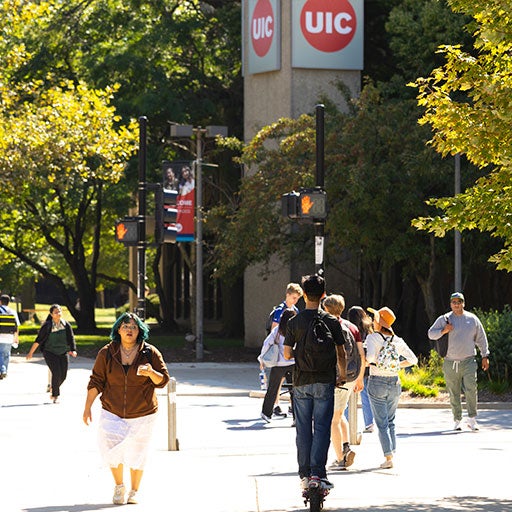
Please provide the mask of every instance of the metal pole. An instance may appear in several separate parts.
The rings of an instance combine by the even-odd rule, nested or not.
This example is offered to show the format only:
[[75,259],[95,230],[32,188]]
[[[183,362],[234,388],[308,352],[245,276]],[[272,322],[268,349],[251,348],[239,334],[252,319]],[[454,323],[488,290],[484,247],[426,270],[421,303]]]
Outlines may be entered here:
[[[454,245],[455,243],[454,252],[454,291],[462,291],[461,259],[461,235],[460,231],[456,229],[454,233]],[[460,153],[455,154],[455,195],[460,194],[461,190],[460,158]]]
[[196,360],[201,361],[203,358],[203,247],[202,224],[202,130],[200,127],[196,129],[197,143],[197,155],[196,178],[196,182],[195,186],[196,190]]
[[167,398],[168,424],[168,451],[179,451],[179,446],[177,438],[176,417],[176,380],[173,376],[168,383],[167,388]]
[[145,252],[146,248],[146,189],[147,131],[147,119],[144,115],[139,118],[139,172],[138,195],[139,239],[137,255],[138,276],[137,297],[137,314],[144,320],[146,315],[145,308],[145,286],[146,256]]
[[[324,105],[320,104],[316,106],[316,186],[323,189],[325,172],[324,169]],[[324,230],[324,221],[315,222],[315,273],[323,277],[324,271],[324,247],[325,243]]]

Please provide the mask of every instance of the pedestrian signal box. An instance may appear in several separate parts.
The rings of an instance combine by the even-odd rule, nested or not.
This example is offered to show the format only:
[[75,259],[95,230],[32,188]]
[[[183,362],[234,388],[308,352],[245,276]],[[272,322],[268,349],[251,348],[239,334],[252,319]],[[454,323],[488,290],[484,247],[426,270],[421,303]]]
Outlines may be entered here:
[[308,190],[304,189],[300,191],[299,213],[300,219],[325,219],[327,215],[327,204],[325,191],[318,189],[314,189]]
[[156,193],[155,216],[155,239],[158,244],[165,243],[176,243],[177,232],[177,228],[176,224],[177,220],[177,205],[178,191],[159,188]]
[[123,219],[115,221],[115,237],[117,242],[120,242],[126,245],[137,245],[139,241],[139,223],[137,217],[126,217]]
[[295,191],[282,195],[282,215],[289,218],[307,222],[322,221],[327,217],[327,204],[325,191],[320,188],[312,189],[301,189],[297,192]]

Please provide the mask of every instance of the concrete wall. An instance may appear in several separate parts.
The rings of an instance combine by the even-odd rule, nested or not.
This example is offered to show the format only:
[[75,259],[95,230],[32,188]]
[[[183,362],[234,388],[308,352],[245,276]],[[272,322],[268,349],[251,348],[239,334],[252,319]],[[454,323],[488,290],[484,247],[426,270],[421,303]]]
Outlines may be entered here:
[[[344,104],[343,99],[336,86],[336,82],[343,82],[355,97],[360,93],[360,72],[316,69],[299,69],[291,67],[291,0],[281,0],[281,70],[256,74],[244,74],[244,136],[246,141],[250,141],[261,128],[274,122],[283,117],[295,118],[305,113],[314,114],[315,107],[320,101],[321,96],[326,96],[343,108]],[[273,305],[278,303],[284,299],[286,283],[291,282],[299,282],[302,274],[314,271],[314,262],[300,262],[291,266],[283,266],[276,258],[270,266],[274,271],[270,278],[262,278],[260,265],[251,267],[245,271],[244,299],[245,345],[251,347],[260,347],[265,334],[264,328],[266,319]],[[336,287],[329,290],[344,293],[347,298],[358,293],[358,280],[355,274],[358,264],[350,259],[345,265],[347,269],[341,272],[326,269],[326,281]],[[244,35],[244,45],[250,44],[247,30]],[[244,25],[247,26],[247,0],[245,0],[245,16]],[[245,61],[244,69],[248,69]]]

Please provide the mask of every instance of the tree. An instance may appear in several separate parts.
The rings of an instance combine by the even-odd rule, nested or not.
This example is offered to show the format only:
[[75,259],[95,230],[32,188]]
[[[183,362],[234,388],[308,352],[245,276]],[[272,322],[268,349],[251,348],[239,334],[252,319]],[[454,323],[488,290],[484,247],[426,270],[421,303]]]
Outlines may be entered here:
[[[2,231],[0,249],[12,259],[22,262],[56,284],[81,330],[90,330],[95,327],[94,312],[102,234],[113,225],[113,214],[105,215],[104,209],[113,212],[111,200],[115,198],[114,187],[122,176],[127,162],[135,150],[136,131],[134,126],[117,126],[119,119],[110,103],[116,88],[90,90],[83,84],[74,84],[68,81],[54,83],[51,76],[44,81],[18,81],[15,76],[28,57],[19,36],[35,22],[33,5],[6,1],[9,16],[1,17],[6,29],[0,47],[4,50],[0,86],[0,171],[3,178],[0,184]],[[76,308],[69,284],[79,293],[80,309]]]
[[451,229],[484,231],[502,240],[503,248],[489,259],[496,264],[498,269],[512,270],[512,230],[510,226],[512,195],[512,168],[510,150],[512,146],[512,112],[510,108],[512,84],[512,17],[507,1],[452,0],[448,2],[455,11],[464,13],[473,18],[475,43],[473,55],[456,46],[445,46],[440,49],[446,60],[444,65],[436,69],[426,78],[417,79],[416,84],[419,90],[418,102],[426,111],[420,122],[432,125],[434,134],[431,143],[443,155],[459,153],[464,154],[468,160],[487,172],[474,185],[455,197],[434,198],[428,203],[442,210],[443,214],[416,218],[412,225],[443,237]]

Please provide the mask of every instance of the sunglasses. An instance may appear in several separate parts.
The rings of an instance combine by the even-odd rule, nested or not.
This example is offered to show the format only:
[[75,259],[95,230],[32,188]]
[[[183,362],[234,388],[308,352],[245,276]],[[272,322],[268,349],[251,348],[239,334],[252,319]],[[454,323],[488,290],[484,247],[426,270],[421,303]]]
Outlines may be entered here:
[[463,301],[461,300],[455,299],[457,300],[451,300],[451,303],[458,304],[462,304]]

